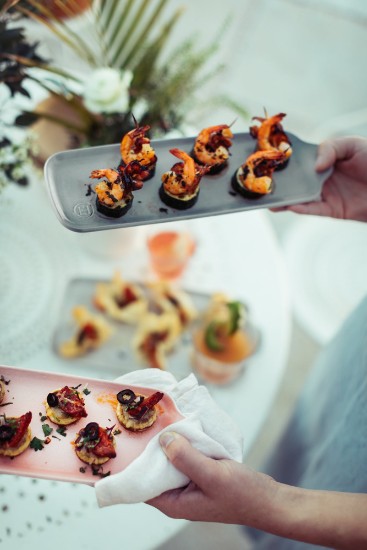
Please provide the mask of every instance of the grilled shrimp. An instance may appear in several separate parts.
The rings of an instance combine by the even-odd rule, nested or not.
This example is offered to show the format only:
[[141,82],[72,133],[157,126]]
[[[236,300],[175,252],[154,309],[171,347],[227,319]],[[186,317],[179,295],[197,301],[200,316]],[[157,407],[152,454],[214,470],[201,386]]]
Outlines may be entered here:
[[162,180],[165,191],[173,195],[189,195],[194,193],[200,181],[201,177],[205,170],[202,168],[197,166],[193,158],[184,151],[175,148],[170,150],[170,153],[183,161],[182,163],[177,163],[173,165],[170,171],[166,172],[162,175]]
[[199,134],[195,142],[194,149],[194,155],[199,163],[211,165],[225,163],[229,157],[229,149],[232,144],[231,138],[233,138],[233,134],[229,126],[225,124],[208,127],[202,130]]
[[151,145],[150,140],[146,135],[147,131],[150,129],[150,125],[143,126],[139,126],[135,120],[136,127],[132,130],[124,135],[120,147],[120,151],[123,162],[127,164],[132,161],[139,161],[144,166],[150,166],[156,162],[157,160],[154,149]]
[[111,169],[99,169],[91,171],[90,178],[95,179],[101,179],[105,176],[106,180],[98,184],[95,189],[99,201],[107,205],[112,206],[117,202],[121,200],[124,196],[124,187],[122,183],[122,179],[120,174],[117,170]]
[[284,113],[280,113],[271,117],[253,117],[253,120],[256,120],[260,122],[259,126],[255,125],[250,127],[250,132],[251,136],[257,139],[258,150],[268,151],[278,151],[284,153],[286,161],[291,156],[292,152],[291,144],[289,139],[285,132],[281,123],[286,114]]
[[279,164],[283,163],[285,159],[284,153],[277,151],[257,151],[249,156],[239,170],[243,172],[239,176],[242,180],[245,188],[254,193],[263,194],[268,194],[271,190],[273,172]]

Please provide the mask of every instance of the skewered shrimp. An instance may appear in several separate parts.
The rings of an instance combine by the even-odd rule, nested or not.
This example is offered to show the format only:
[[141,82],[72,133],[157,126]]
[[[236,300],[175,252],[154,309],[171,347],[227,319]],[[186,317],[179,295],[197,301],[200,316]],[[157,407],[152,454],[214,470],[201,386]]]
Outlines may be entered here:
[[183,161],[173,165],[170,171],[166,172],[162,175],[162,185],[160,189],[160,197],[165,203],[176,208],[184,209],[190,207],[196,202],[199,191],[199,185],[202,175],[206,172],[206,168],[201,166],[196,165],[194,159],[184,151],[175,148],[170,150],[170,153]]
[[279,151],[257,151],[249,156],[246,161],[237,171],[232,180],[232,184],[235,190],[247,196],[252,197],[260,195],[269,194],[272,190],[272,176],[274,171],[278,165],[285,161],[285,154]]
[[285,157],[285,161],[289,159],[292,153],[291,143],[283,128],[281,123],[286,114],[284,113],[280,113],[271,117],[253,117],[253,120],[256,120],[260,122],[259,126],[255,125],[250,127],[250,132],[251,136],[257,139],[257,149],[265,151],[267,150],[274,151],[278,151],[283,153]]
[[216,173],[226,166],[228,159],[230,155],[229,150],[232,144],[233,133],[228,125],[223,124],[206,128],[201,131],[196,139],[193,150],[193,154],[196,161],[202,164],[210,166],[209,173]]
[[149,125],[143,126],[139,126],[134,117],[134,119],[136,126],[133,130],[125,134],[121,142],[120,149],[121,156],[123,163],[127,164],[133,161],[138,161],[149,173],[144,172],[140,175],[140,179],[144,180],[148,179],[154,175],[155,167],[157,161],[157,157],[149,139],[146,134],[150,127]]

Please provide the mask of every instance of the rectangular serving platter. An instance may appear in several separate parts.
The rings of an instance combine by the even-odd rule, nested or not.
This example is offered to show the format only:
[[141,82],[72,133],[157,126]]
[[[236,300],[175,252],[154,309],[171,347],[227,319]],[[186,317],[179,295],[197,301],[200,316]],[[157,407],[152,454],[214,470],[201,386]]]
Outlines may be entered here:
[[96,210],[95,193],[88,193],[88,185],[98,183],[88,178],[93,169],[116,168],[120,162],[119,144],[72,150],[56,153],[47,160],[44,171],[51,201],[59,221],[70,230],[78,232],[88,232],[181,220],[265,208],[277,207],[316,200],[320,198],[321,188],[327,174],[317,174],[314,169],[317,146],[303,141],[291,133],[288,134],[292,143],[293,154],[286,168],[274,173],[274,188],[271,194],[255,199],[247,199],[233,191],[231,184],[232,177],[239,167],[254,150],[255,142],[249,133],[236,133],[234,137],[228,166],[217,175],[206,175],[201,179],[198,201],[188,210],[180,210],[169,207],[160,200],[159,193],[162,174],[170,169],[178,159],[168,151],[172,148],[179,148],[190,154],[196,137],[190,137],[159,140],[151,140],[158,158],[155,176],[146,182],[141,190],[135,191],[133,205],[122,217],[116,219],[105,216]]
[[[132,341],[136,330],[136,326],[116,321],[106,316],[96,308],[93,302],[93,297],[98,283],[107,283],[107,280],[92,278],[79,277],[71,280],[67,286],[65,292],[55,326],[53,338],[53,351],[68,365],[84,369],[88,372],[93,371],[99,376],[111,376],[126,373],[134,370],[149,367],[138,361],[132,346]],[[65,341],[70,339],[75,332],[75,324],[72,318],[72,309],[79,305],[85,306],[93,315],[103,315],[112,329],[112,336],[103,346],[80,357],[69,359],[61,358],[58,352],[60,345]],[[194,321],[191,326],[185,331],[171,353],[167,357],[167,369],[179,380],[190,374],[191,331],[195,325]],[[199,312],[205,310],[210,300],[210,295],[201,292],[185,291],[191,299],[193,304]],[[145,284],[134,281],[140,288],[149,300],[149,290]]]
[[[32,412],[31,430],[33,436],[45,440],[42,424],[47,424],[54,429],[50,436],[51,442],[38,451],[29,448],[20,455],[12,459],[0,455],[0,473],[94,485],[101,478],[93,474],[91,467],[83,462],[76,456],[72,443],[78,431],[89,422],[94,421],[105,427],[115,426],[122,432],[115,436],[117,457],[106,462],[101,473],[117,473],[125,468],[144,451],[145,447],[154,436],[167,426],[184,418],[177,409],[172,399],[166,394],[157,406],[158,418],[152,427],[140,433],[129,432],[119,424],[114,409],[116,401],[115,395],[126,386],[113,382],[85,377],[31,370],[7,366],[0,366],[0,373],[8,383],[6,387],[6,395],[3,403],[11,403],[0,407],[0,413],[9,416],[19,416],[29,411]],[[78,388],[84,400],[88,416],[66,427],[66,437],[55,431],[59,426],[41,418],[45,415],[44,401],[49,393],[66,385]],[[128,387],[147,396],[152,394],[156,390],[133,386]],[[86,388],[89,392],[87,396],[82,392]]]

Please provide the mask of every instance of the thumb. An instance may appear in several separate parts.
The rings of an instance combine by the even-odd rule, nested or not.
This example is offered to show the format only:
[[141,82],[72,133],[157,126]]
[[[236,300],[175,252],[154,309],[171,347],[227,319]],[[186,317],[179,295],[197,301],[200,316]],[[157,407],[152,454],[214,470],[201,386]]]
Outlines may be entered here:
[[208,478],[211,477],[213,469],[216,467],[216,461],[207,457],[191,445],[187,439],[175,432],[164,432],[159,439],[161,446],[167,457],[174,466],[200,487],[205,486],[208,482]]

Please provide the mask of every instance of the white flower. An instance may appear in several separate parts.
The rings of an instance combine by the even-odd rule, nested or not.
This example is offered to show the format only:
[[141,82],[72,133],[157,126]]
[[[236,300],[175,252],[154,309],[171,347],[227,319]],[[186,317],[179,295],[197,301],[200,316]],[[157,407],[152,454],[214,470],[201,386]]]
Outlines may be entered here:
[[129,87],[134,74],[130,71],[121,71],[111,68],[100,68],[92,72],[86,81],[83,94],[85,105],[90,112],[99,113],[119,113],[127,111],[129,104]]

